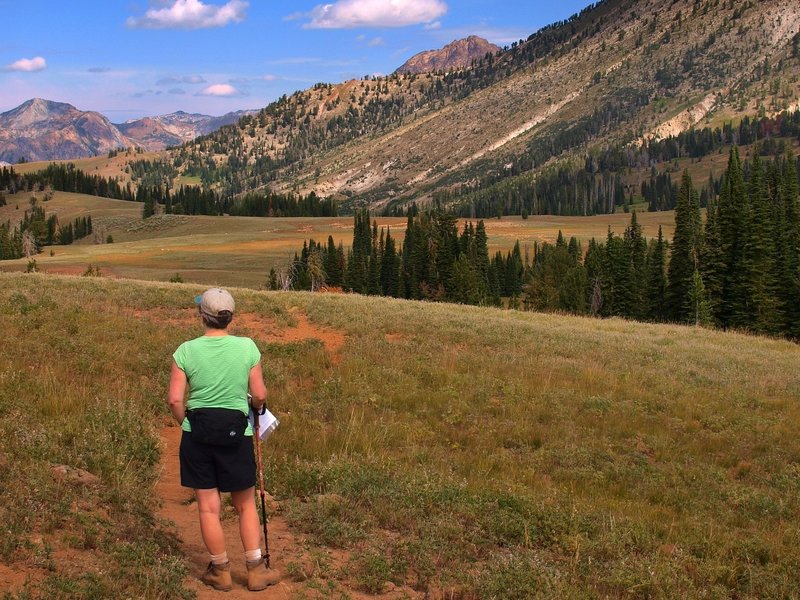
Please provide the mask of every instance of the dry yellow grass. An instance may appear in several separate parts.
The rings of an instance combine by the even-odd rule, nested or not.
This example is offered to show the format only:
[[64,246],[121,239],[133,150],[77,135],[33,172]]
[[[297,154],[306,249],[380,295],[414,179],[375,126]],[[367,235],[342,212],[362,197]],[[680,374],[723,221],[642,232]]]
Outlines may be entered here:
[[[800,403],[800,347],[788,342],[681,326],[657,325],[345,295],[260,292],[234,288],[240,321],[261,347],[272,409],[282,420],[266,451],[266,477],[294,531],[307,535],[307,553],[320,558],[307,584],[309,596],[324,588],[337,598],[344,585],[374,591],[388,581],[434,595],[439,592],[472,600],[487,598],[793,598],[797,589],[800,500]],[[152,426],[163,414],[170,353],[179,342],[198,333],[184,317],[199,286],[0,273],[0,322],[9,336],[10,358],[1,367],[0,433],[16,442],[0,451],[10,456],[11,474],[0,469],[0,517],[9,530],[0,542],[2,556],[35,560],[35,547],[24,544],[42,530],[46,540],[64,528],[84,544],[86,515],[69,509],[75,490],[60,490],[63,501],[25,521],[26,510],[59,491],[40,464],[42,456],[56,457],[101,475],[103,496],[138,511],[113,510],[97,531],[113,530],[117,522],[127,523],[133,536],[125,555],[112,537],[100,537],[94,555],[114,554],[126,570],[126,594],[157,597],[143,591],[152,553],[135,544],[145,536],[152,477]],[[317,327],[346,336],[335,349],[313,339],[275,341],[274,332],[302,315]],[[47,581],[83,581],[62,561],[53,563]],[[346,564],[334,567],[326,557],[331,547],[345,549]],[[94,584],[114,598],[113,582],[98,571]],[[26,471],[35,475],[36,486],[22,486],[11,476]]]
[[[319,242],[326,242],[329,235],[347,248],[352,242],[352,217],[318,218],[260,218],[160,215],[144,221],[140,217],[142,204],[57,191],[51,201],[42,204],[47,212],[57,214],[62,224],[72,221],[75,217],[91,215],[96,230],[112,235],[114,244],[93,244],[89,238],[72,245],[47,248],[36,258],[38,266],[48,272],[73,274],[85,271],[89,264],[96,265],[108,276],[166,281],[178,273],[186,281],[258,288],[264,285],[270,268],[284,266],[310,237]],[[560,229],[566,237],[577,236],[585,245],[591,237],[604,239],[609,228],[621,235],[631,216],[621,213],[591,217],[533,216],[527,219],[512,217],[485,220],[490,253],[510,251],[517,240],[531,253],[535,242],[554,242]],[[665,236],[671,238],[674,227],[674,212],[640,213],[639,220],[647,237],[656,237],[659,225],[664,227]],[[7,198],[8,204],[0,209],[0,221],[21,219],[31,194],[21,193]],[[393,237],[402,243],[407,219],[378,217],[378,227],[390,227]],[[27,267],[27,259],[0,263],[1,270],[19,271]]]
[[159,160],[164,157],[164,153],[154,152],[138,153],[132,152],[128,154],[124,151],[109,159],[107,155],[66,160],[31,162],[13,165],[14,170],[19,173],[30,173],[44,169],[51,164],[73,164],[79,169],[90,175],[97,175],[108,178],[118,178],[124,186],[130,179],[130,175],[124,171],[127,163],[142,160]]

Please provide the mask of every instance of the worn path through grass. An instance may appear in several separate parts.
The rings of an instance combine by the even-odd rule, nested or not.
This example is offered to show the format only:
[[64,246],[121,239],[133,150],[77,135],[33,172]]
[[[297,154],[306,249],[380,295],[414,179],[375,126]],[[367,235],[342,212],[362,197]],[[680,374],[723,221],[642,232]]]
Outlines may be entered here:
[[[179,449],[182,430],[173,422],[160,430],[161,449],[160,478],[154,489],[162,505],[157,515],[173,526],[173,532],[179,539],[189,567],[184,586],[197,595],[198,600],[212,600],[220,597],[218,592],[202,584],[199,580],[208,563],[208,556],[200,534],[197,507],[192,490],[180,486]],[[338,581],[333,571],[326,575],[318,573],[309,551],[309,540],[299,532],[290,528],[280,513],[280,504],[268,495],[267,499],[269,519],[268,532],[272,567],[278,569],[284,576],[280,583],[262,592],[259,597],[268,600],[303,597],[312,590],[302,583],[313,576],[317,578],[319,585],[346,598],[363,599],[376,597],[350,588],[346,582]],[[256,313],[241,313],[236,315],[236,330],[262,342],[283,344],[307,340],[317,340],[322,342],[332,361],[337,362],[340,358],[338,354],[345,340],[344,332],[330,328],[321,328],[310,322],[307,316],[295,308],[290,311],[296,321],[294,326],[280,327],[272,320]],[[226,493],[223,497],[223,526],[232,567],[233,590],[224,596],[230,600],[252,599],[252,594],[246,588],[247,578],[238,528],[238,521]],[[408,587],[397,587],[379,597],[386,600],[423,598],[421,594]],[[326,549],[326,561],[341,568],[352,554],[342,550]],[[136,318],[145,319],[164,320],[158,311],[142,311],[135,312]],[[196,320],[196,312],[188,308],[177,321],[189,324]],[[179,324],[172,318],[172,325]],[[267,442],[262,449],[266,452]]]

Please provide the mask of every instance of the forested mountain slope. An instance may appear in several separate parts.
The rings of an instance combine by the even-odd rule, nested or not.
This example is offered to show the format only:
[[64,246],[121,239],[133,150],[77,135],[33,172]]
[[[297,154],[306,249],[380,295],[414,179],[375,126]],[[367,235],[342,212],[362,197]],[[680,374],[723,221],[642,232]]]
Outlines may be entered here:
[[[266,187],[335,196],[347,204],[379,208],[465,192],[498,181],[531,176],[557,159],[574,157],[582,164],[587,154],[610,145],[636,143],[745,115],[771,115],[797,106],[800,69],[800,4],[790,1],[677,0],[668,4],[657,0],[607,0],[591,6],[569,20],[551,25],[498,53],[474,62],[470,68],[444,73],[401,75],[319,85],[276,101],[252,117],[174,150],[168,157],[183,175],[197,176],[225,196]],[[583,212],[605,212],[614,208],[611,199],[587,209]]]

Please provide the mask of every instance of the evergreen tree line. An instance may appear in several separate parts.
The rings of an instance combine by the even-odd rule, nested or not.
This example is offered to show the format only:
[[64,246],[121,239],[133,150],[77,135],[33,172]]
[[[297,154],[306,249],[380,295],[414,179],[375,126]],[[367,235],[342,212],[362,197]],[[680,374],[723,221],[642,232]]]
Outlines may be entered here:
[[[378,228],[376,221],[371,224],[368,210],[360,210],[354,216],[353,244],[346,254],[342,245],[336,246],[332,237],[324,244],[310,240],[294,258],[288,270],[293,275],[292,284],[293,289],[318,289],[321,283],[357,293],[413,299],[456,302],[466,304],[499,305],[501,296],[519,296],[522,290],[524,270],[520,247],[517,242],[513,250],[503,255],[500,251],[490,260],[484,221],[466,223],[459,233],[455,216],[439,211],[409,215],[402,244],[398,244],[389,228]],[[271,289],[281,288],[278,273],[272,270],[268,284]]]
[[0,260],[17,259],[38,253],[42,247],[56,245],[68,245],[91,234],[93,230],[90,216],[76,218],[73,222],[62,226],[58,222],[57,215],[53,214],[47,216],[43,206],[37,205],[35,199],[31,200],[31,208],[25,211],[23,218],[18,225],[14,226],[8,221],[0,225]]
[[605,317],[617,316],[641,320],[666,321],[664,294],[667,287],[667,243],[660,228],[658,238],[648,243],[634,211],[622,237],[609,230],[605,241],[590,240],[585,255],[579,241],[574,236],[567,242],[560,231],[555,244],[543,243],[534,245],[533,259],[530,264],[526,261],[524,268],[521,303],[524,308],[541,311],[554,311]]
[[[646,142],[639,146],[616,146],[586,155],[582,165],[565,164],[537,173],[535,180],[530,173],[537,164],[568,149],[580,146],[606,123],[614,125],[620,117],[620,109],[638,101],[632,97],[614,102],[585,121],[583,126],[572,126],[563,131],[537,137],[527,152],[502,167],[480,166],[491,173],[483,177],[478,184],[457,186],[450,190],[434,193],[433,197],[442,206],[449,206],[459,217],[488,218],[507,215],[552,214],[571,215],[588,215],[608,213],[632,200],[636,191],[648,202],[649,210],[673,210],[676,204],[679,185],[672,183],[670,174],[665,171],[658,173],[656,166],[679,158],[699,158],[718,153],[730,145],[758,143],[758,151],[762,157],[784,155],[790,146],[792,137],[800,140],[800,110],[782,113],[773,118],[744,118],[738,126],[726,122],[722,128],[694,128],[663,140]],[[643,183],[640,190],[626,189],[621,177],[625,170],[650,166],[652,170],[650,180]],[[719,193],[719,185],[717,181],[701,194]],[[702,206],[708,201],[705,195],[701,200]]]
[[[642,144],[640,152],[649,163],[666,162],[683,157],[698,158],[717,153],[724,148],[733,145],[749,145],[759,141],[761,156],[773,156],[784,154],[787,148],[785,138],[800,138],[800,109],[793,112],[784,112],[772,118],[752,118],[746,115],[736,127],[729,121],[720,128],[693,128],[662,140],[651,140]],[[643,160],[641,155],[636,162]]]
[[115,199],[134,200],[135,196],[129,184],[123,187],[115,178],[108,178],[97,175],[90,175],[75,167],[74,163],[58,164],[53,163],[41,170],[35,172],[23,174],[16,173],[12,168],[3,168],[0,172],[0,189],[6,189],[12,194],[20,191],[41,190],[49,186],[54,190],[59,191],[92,195]]
[[[653,166],[649,179],[641,182],[641,198],[647,203],[649,212],[674,210],[678,203],[680,184],[673,181],[672,175],[669,171],[659,172]],[[710,197],[715,197],[719,192],[722,178],[717,178],[711,173],[707,184],[700,189],[699,196],[700,208],[706,208]],[[634,200],[632,196],[626,199],[623,206],[627,209],[629,204]]]
[[749,164],[742,165],[736,145],[731,150],[727,169],[721,180],[718,195],[709,196],[706,221],[701,220],[700,197],[688,173],[684,173],[679,190],[675,218],[676,230],[669,250],[660,230],[657,240],[646,241],[634,214],[622,237],[609,233],[604,244],[592,240],[584,256],[574,238],[567,244],[560,235],[556,245],[544,244],[535,248],[534,264],[526,268],[523,303],[535,309],[624,317],[654,321],[691,323],[745,330],[800,339],[800,178],[792,155],[765,162],[757,151]]
[[331,198],[320,199],[313,191],[307,195],[282,194],[271,192],[250,193],[232,202],[228,210],[229,214],[240,216],[291,217],[327,217],[338,216],[336,202]]
[[[23,190],[42,190],[49,187],[57,191],[79,193],[142,203],[144,219],[155,214],[157,205],[162,205],[166,214],[259,216],[294,217],[337,216],[337,210],[333,199],[321,199],[312,192],[306,196],[268,192],[253,193],[241,198],[223,198],[211,190],[200,186],[182,186],[176,191],[171,192],[169,187],[159,180],[151,185],[140,184],[134,191],[129,181],[124,187],[114,178],[107,178],[97,175],[88,175],[72,163],[62,164],[54,163],[42,170],[24,175],[15,172],[13,168],[0,168],[0,190],[6,189],[13,194]],[[144,165],[153,164],[148,161],[136,161],[137,171]]]
[[179,175],[177,169],[173,164],[160,160],[143,160],[132,161],[126,164],[125,171],[130,174],[132,181],[140,186],[153,187],[171,181]]
[[625,203],[625,186],[620,174],[608,172],[593,173],[585,170],[576,170],[570,165],[562,165],[550,168],[533,177],[522,177],[505,180],[490,188],[471,193],[466,201],[458,199],[460,192],[443,191],[433,193],[434,202],[441,206],[448,206],[455,202],[457,208],[453,212],[463,218],[489,218],[507,215],[561,215],[584,216],[612,213],[616,206]]
[[604,241],[591,240],[585,253],[575,237],[567,241],[560,231],[556,243],[534,244],[532,260],[522,254],[518,241],[512,252],[489,259],[484,221],[467,222],[459,235],[455,216],[439,211],[409,216],[403,244],[398,247],[388,228],[379,230],[366,210],[355,214],[353,245],[347,254],[329,238],[327,246],[310,242],[295,259],[297,273],[307,273],[296,278],[299,289],[313,289],[312,280],[326,280],[347,290],[368,294],[475,304],[499,304],[501,297],[510,298],[510,305],[531,309],[662,322],[690,323],[800,339],[800,178],[795,157],[787,155],[766,162],[756,150],[750,163],[742,164],[737,146],[731,146],[727,170],[719,181],[718,193],[708,195],[706,222],[701,219],[700,196],[687,171],[682,177],[675,208],[675,232],[670,245],[660,229],[656,239],[647,241],[634,211],[622,237],[609,231]]
[[93,229],[91,215],[84,217],[77,217],[73,222],[63,226],[59,226],[58,231],[58,238],[57,242],[51,240],[51,243],[57,243],[61,245],[68,245],[80,239],[87,237],[93,233]]

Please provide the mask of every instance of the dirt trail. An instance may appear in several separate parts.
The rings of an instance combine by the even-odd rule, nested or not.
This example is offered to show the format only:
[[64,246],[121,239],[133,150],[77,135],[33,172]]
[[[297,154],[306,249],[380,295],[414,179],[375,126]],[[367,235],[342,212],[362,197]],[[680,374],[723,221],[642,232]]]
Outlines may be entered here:
[[[310,561],[309,554],[310,542],[301,533],[291,530],[280,513],[271,516],[268,527],[271,564],[283,574],[283,581],[258,594],[246,590],[246,569],[238,529],[238,520],[229,502],[223,502],[224,511],[222,523],[232,568],[233,590],[226,593],[217,591],[202,584],[199,579],[208,564],[208,556],[200,535],[198,512],[192,491],[180,485],[179,464],[179,448],[182,431],[177,425],[171,424],[162,428],[160,433],[162,449],[159,481],[155,490],[161,502],[159,517],[170,523],[173,531],[181,541],[189,570],[185,585],[196,593],[199,600],[224,598],[232,600],[260,598],[281,600],[297,597],[322,598],[327,596],[303,581],[295,581],[287,575],[288,564],[302,565],[305,572]],[[234,322],[244,334],[266,342],[288,343],[308,339],[320,339],[335,365],[340,358],[339,353],[346,339],[344,332],[316,326],[298,308],[291,308],[291,312],[297,323],[295,327],[278,327],[273,320],[256,314],[238,314]],[[354,600],[368,600],[376,598],[391,600],[422,598],[422,594],[406,587],[389,586],[383,595],[371,595],[352,589],[347,583],[337,578],[330,589],[338,589]],[[328,556],[332,565],[340,567],[346,562],[350,552],[318,548]],[[186,311],[177,320],[193,320],[197,317],[192,311]],[[137,311],[136,318],[156,317],[147,311]]]
[[[163,427],[160,434],[162,445],[161,475],[155,490],[162,502],[159,517],[174,524],[174,532],[182,542],[190,573],[185,583],[187,587],[195,591],[200,600],[220,597],[221,593],[205,586],[198,580],[208,564],[208,556],[200,535],[198,514],[192,491],[180,485],[178,454],[182,430],[175,425]],[[346,337],[342,331],[323,329],[311,323],[305,314],[294,308],[290,311],[298,324],[294,327],[280,328],[272,319],[251,313],[237,314],[232,326],[253,338],[269,342],[287,343],[309,339],[319,339],[323,343],[333,362],[337,361]],[[225,599],[253,598],[254,594],[246,589],[246,572],[238,528],[238,520],[229,502],[224,502],[223,526],[232,567],[233,591],[224,594]],[[292,561],[303,562],[304,557],[303,544],[290,532],[284,519],[277,515],[271,518],[268,526],[271,564],[285,575],[287,564]],[[300,585],[285,576],[284,581],[258,594],[259,598],[289,599]],[[177,319],[183,321],[196,320],[196,312],[188,310]],[[137,311],[135,317],[146,318],[156,316],[147,311]]]
[[345,334],[341,331],[328,328],[322,328],[312,323],[307,316],[296,308],[291,308],[290,312],[296,321],[296,327],[278,328],[273,320],[253,313],[236,314],[231,326],[237,333],[240,329],[245,334],[257,340],[268,342],[288,343],[312,339],[317,339],[321,341],[334,364],[338,363],[340,357],[339,353],[346,340]]
[[[236,313],[230,327],[231,333],[235,335],[245,335],[259,341],[270,343],[289,343],[312,339],[321,341],[329,355],[333,364],[337,364],[340,358],[340,352],[346,340],[346,334],[339,330],[315,325],[298,307],[292,307],[288,311],[297,323],[294,327],[280,326],[270,317],[256,313]],[[194,307],[169,311],[161,308],[149,309],[136,309],[130,312],[134,318],[157,321],[162,324],[177,325],[186,325],[199,324],[198,313]]]
[[[158,516],[174,524],[174,531],[181,540],[190,573],[185,583],[188,588],[194,590],[199,600],[219,598],[221,593],[205,586],[199,580],[208,563],[208,556],[201,538],[196,504],[193,500],[193,493],[180,485],[178,453],[182,430],[176,426],[168,426],[161,430],[162,450],[161,477],[155,491],[163,503]],[[246,570],[244,564],[244,556],[238,532],[238,520],[231,510],[226,509],[223,521],[228,553],[231,560],[234,588],[231,592],[225,593],[224,597],[233,600],[239,598],[252,600],[255,596],[246,589]],[[287,563],[296,558],[299,545],[290,532],[282,518],[275,516],[269,522],[269,540],[272,565],[285,573]],[[258,594],[258,598],[273,599],[284,599],[292,596],[292,581],[286,580]]]

